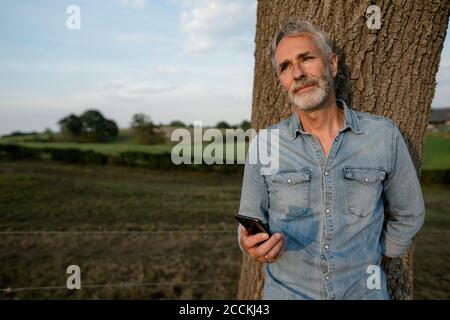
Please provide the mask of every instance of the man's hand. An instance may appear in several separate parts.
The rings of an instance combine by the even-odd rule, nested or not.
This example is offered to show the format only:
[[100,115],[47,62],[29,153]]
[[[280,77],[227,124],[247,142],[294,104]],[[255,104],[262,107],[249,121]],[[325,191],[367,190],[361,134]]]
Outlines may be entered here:
[[260,233],[253,235],[248,234],[247,230],[242,226],[241,231],[240,243],[243,249],[254,259],[260,262],[265,263],[271,263],[277,261],[282,255],[284,251],[285,240],[283,235],[280,233],[275,233],[269,239],[269,235],[266,233]]

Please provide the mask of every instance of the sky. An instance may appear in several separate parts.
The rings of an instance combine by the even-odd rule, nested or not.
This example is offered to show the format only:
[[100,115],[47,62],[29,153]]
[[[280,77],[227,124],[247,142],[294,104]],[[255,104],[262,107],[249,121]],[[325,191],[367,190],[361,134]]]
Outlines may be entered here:
[[[0,135],[16,131],[41,131],[47,128],[58,130],[58,120],[71,113],[80,114],[87,109],[99,109],[106,118],[114,119],[121,128],[128,127],[134,113],[146,113],[155,123],[168,123],[174,119],[188,123],[201,120],[204,125],[213,125],[223,120],[233,124],[250,119],[254,62],[253,58],[257,0],[58,0],[1,0],[0,11]],[[433,107],[450,106],[450,42],[447,37],[442,55]],[[67,20],[71,21],[72,12],[65,12],[71,4],[80,7],[80,29],[67,28]]]

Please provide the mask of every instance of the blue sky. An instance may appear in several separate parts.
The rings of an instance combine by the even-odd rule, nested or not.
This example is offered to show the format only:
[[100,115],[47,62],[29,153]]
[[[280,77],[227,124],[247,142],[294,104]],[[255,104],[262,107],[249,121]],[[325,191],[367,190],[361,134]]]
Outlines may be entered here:
[[[222,120],[235,124],[251,117],[254,38],[256,19],[256,0],[101,0],[58,0],[3,0],[0,7],[0,135],[16,130],[28,131],[48,128],[57,129],[57,121],[69,113],[80,113],[89,108],[99,109],[107,117],[116,120],[120,127],[128,127],[132,115],[138,112],[147,113],[156,123],[178,119],[188,123],[200,120],[206,125],[212,125]],[[450,106],[450,44],[447,38],[437,79],[438,84],[433,106]],[[67,6],[77,4],[81,10],[81,29],[71,30],[66,28]]]

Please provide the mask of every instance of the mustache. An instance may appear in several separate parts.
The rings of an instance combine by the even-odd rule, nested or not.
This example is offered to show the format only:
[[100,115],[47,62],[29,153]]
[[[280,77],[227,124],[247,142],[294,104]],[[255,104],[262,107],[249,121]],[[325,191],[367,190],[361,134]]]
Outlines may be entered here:
[[291,87],[291,93],[295,94],[301,87],[308,85],[318,85],[318,81],[317,81],[310,79],[306,79],[304,80],[300,80],[294,83]]

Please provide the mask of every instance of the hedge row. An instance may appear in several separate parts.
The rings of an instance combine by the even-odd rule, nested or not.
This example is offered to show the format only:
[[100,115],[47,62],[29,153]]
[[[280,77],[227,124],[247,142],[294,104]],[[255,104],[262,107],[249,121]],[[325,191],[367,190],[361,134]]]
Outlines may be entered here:
[[426,184],[445,184],[450,185],[450,170],[448,169],[434,169],[432,170],[428,169],[424,170],[424,168],[421,173],[421,178],[420,176],[421,183]]
[[[47,147],[45,148],[33,148],[12,144],[0,144],[0,158],[5,158],[14,160],[25,159],[49,159],[65,163],[78,164],[107,165],[105,164],[144,167],[152,169],[170,170],[175,169],[204,171],[237,172],[243,172],[243,164],[231,164],[223,165],[217,164],[211,165],[203,164],[186,164],[176,165],[172,163],[170,153],[152,154],[141,152],[123,152],[117,155],[107,155],[89,150],[88,151],[77,149],[59,149]],[[450,169],[436,169],[434,170],[422,170],[421,177],[421,182],[427,184],[450,184]]]
[[62,148],[34,148],[13,144],[0,144],[0,158],[15,160],[45,160],[49,159],[55,161],[72,164],[111,165],[118,165],[138,167],[145,167],[150,169],[171,170],[175,169],[186,170],[204,171],[237,172],[243,172],[243,165],[239,164],[235,164],[221,165],[217,164],[211,165],[203,164],[186,164],[176,165],[172,162],[170,153],[152,154],[141,152],[123,152],[116,155],[107,155],[90,150],[82,150],[74,148],[60,149]]

